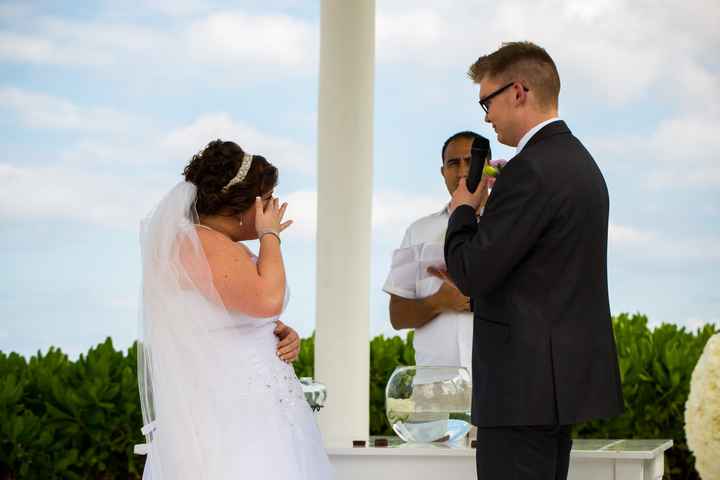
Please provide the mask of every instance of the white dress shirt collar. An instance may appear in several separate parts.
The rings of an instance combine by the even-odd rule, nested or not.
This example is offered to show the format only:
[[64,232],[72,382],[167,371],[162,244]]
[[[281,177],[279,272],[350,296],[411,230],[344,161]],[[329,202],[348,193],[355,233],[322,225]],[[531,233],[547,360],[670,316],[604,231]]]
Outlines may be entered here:
[[516,155],[520,153],[532,137],[540,130],[547,125],[553,122],[562,120],[558,117],[554,117],[538,124],[527,132],[519,141],[516,150]]

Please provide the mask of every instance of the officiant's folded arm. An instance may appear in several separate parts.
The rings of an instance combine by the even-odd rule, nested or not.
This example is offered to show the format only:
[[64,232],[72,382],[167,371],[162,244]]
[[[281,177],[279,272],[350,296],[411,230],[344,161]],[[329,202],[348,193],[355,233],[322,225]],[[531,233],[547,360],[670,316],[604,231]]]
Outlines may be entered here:
[[507,276],[529,251],[549,224],[553,213],[549,207],[549,196],[543,191],[541,180],[530,172],[521,177],[513,178],[513,182],[496,185],[479,223],[472,206],[462,205],[455,210],[450,218],[444,247],[448,273],[462,293],[470,297],[480,297],[492,291],[502,283]]
[[435,318],[440,313],[436,311],[432,302],[427,299],[411,299],[392,294],[391,293],[389,305],[389,314],[391,323],[394,329],[420,328]]

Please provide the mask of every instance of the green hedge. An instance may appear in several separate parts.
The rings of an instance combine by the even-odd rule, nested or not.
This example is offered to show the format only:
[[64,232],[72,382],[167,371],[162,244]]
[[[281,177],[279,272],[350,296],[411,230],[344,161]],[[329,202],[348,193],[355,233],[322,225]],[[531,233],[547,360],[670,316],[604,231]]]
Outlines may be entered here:
[[647,328],[647,317],[639,314],[632,316],[622,314],[614,319],[614,332],[616,337],[626,411],[623,415],[609,420],[587,422],[575,428],[575,436],[590,438],[673,438],[674,445],[667,455],[665,477],[675,480],[700,479],[694,467],[694,458],[688,449],[684,429],[684,411],[689,392],[691,375],[707,341],[717,331],[715,326],[707,325],[693,333],[672,324],[664,324],[652,330]]
[[[135,479],[140,477],[144,458],[132,454],[133,445],[144,441],[139,431],[142,422],[137,391],[135,346],[124,352],[116,351],[108,339],[74,362],[57,349],[52,348],[44,355],[40,353],[28,360],[14,353],[8,355],[0,352],[0,480],[10,472],[18,479]],[[683,426],[684,405],[688,395],[690,376],[706,342],[715,331],[715,327],[709,325],[693,333],[672,324],[649,330],[646,316],[622,314],[613,319],[618,348],[627,413],[611,420],[588,422],[575,428],[575,436],[599,438],[673,438],[675,445],[668,457],[667,477],[675,479],[697,479],[693,459],[687,449]],[[370,343],[370,431],[371,435],[392,434],[384,409],[384,387],[395,366],[415,364],[411,332],[406,338],[377,336]],[[298,376],[312,376],[314,337],[302,340],[300,355],[294,366]]]
[[6,355],[0,352],[0,463],[12,472],[17,479],[69,479],[140,478],[142,460],[132,455],[133,444],[143,442],[139,429],[142,423],[136,374],[136,352],[134,346],[125,353],[114,350],[111,340],[107,340],[73,362],[57,349],[51,348],[46,354],[34,356],[27,362],[23,357],[13,353]]

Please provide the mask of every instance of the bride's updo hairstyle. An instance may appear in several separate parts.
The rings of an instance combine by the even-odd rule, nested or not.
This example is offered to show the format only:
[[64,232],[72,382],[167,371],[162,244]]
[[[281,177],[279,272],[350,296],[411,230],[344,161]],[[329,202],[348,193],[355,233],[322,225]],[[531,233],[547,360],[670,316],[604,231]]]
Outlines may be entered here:
[[225,191],[222,190],[238,173],[245,153],[241,147],[235,143],[218,139],[209,143],[203,150],[193,156],[190,162],[185,168],[183,173],[185,180],[194,184],[197,188],[196,210],[199,215],[236,215],[246,211],[254,204],[256,196],[263,197],[276,186],[278,178],[278,170],[263,157],[258,155],[253,156],[252,163],[244,180],[234,184]]

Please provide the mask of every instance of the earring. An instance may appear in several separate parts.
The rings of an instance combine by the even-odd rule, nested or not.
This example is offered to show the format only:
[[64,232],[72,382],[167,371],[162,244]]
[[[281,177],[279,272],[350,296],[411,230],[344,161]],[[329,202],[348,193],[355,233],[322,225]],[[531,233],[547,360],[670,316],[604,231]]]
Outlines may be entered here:
[[244,219],[243,216],[240,216],[239,223],[241,227],[244,223]]

